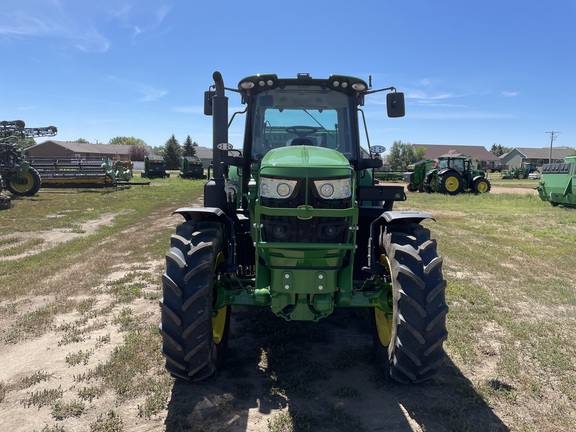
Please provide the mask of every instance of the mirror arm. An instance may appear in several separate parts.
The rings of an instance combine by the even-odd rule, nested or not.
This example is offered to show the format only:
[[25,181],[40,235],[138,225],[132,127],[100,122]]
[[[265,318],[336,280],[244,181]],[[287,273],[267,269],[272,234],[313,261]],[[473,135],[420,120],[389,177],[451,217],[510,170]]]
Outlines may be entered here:
[[366,140],[367,142],[368,148],[369,150],[371,146],[370,144],[370,140],[368,132],[367,125],[365,117],[365,115],[362,109],[358,108],[358,111],[361,113],[364,127],[365,131]]
[[394,87],[389,87],[385,88],[374,90],[366,91],[362,93],[364,94],[371,94],[384,91],[391,91],[393,90],[395,92],[398,90]]

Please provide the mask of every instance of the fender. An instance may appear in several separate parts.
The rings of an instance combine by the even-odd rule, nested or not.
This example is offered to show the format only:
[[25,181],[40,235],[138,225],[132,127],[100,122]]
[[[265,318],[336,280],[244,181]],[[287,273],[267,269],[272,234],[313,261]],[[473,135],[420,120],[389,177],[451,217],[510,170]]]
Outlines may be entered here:
[[439,176],[444,174],[449,171],[453,171],[457,172],[458,171],[451,167],[446,167],[439,170],[438,169],[438,174]]
[[367,266],[363,268],[363,270],[373,274],[375,274],[379,271],[372,266],[379,264],[376,262],[371,261],[375,255],[379,231],[382,226],[394,223],[410,224],[411,223],[419,223],[426,219],[430,219],[436,221],[434,217],[428,213],[419,211],[385,211],[370,224],[370,237],[368,243],[368,247]]
[[224,265],[226,268],[226,272],[232,272],[236,270],[234,264],[236,261],[236,235],[235,222],[222,209],[215,207],[180,207],[171,214],[180,214],[187,221],[214,221],[223,223],[226,227],[225,233],[228,238],[224,240],[229,244],[228,251]]
[[176,214],[180,214],[187,220],[200,220],[205,221],[214,220],[218,221],[227,222],[226,219],[230,220],[222,209],[214,207],[181,207],[174,211],[172,215]]

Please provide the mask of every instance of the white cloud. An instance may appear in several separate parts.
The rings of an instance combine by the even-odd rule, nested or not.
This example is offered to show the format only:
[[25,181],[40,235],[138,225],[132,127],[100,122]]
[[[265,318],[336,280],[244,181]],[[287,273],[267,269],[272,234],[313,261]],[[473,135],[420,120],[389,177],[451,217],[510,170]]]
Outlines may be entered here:
[[505,97],[514,97],[518,96],[519,93],[518,92],[508,91],[504,91],[500,93],[502,94],[501,95]]
[[203,107],[201,106],[179,106],[177,107],[172,108],[173,112],[188,114],[199,114],[203,113]]
[[125,89],[141,94],[142,96],[137,99],[138,102],[151,102],[160,99],[166,95],[168,91],[158,88],[148,84],[129,80],[113,76],[110,76],[104,79],[111,82],[112,82]]

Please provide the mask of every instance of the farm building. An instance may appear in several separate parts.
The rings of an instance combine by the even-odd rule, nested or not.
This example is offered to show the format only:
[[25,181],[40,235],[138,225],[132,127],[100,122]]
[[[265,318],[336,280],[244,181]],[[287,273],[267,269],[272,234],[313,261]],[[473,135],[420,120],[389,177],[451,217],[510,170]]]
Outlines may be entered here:
[[27,157],[49,157],[72,158],[81,158],[86,159],[105,158],[105,157],[116,160],[130,160],[129,154],[130,146],[122,145],[95,144],[78,142],[58,141],[49,140],[26,149],[25,153]]
[[556,163],[563,162],[565,156],[576,155],[576,149],[569,147],[553,147],[552,152],[552,160],[550,161],[550,147],[545,147],[543,148],[515,148],[500,157],[501,163],[502,165],[506,165],[511,168],[517,167],[521,167],[523,163],[532,163],[539,167],[547,163]]
[[477,162],[479,167],[486,169],[495,168],[500,165],[500,158],[488,151],[485,147],[481,146],[453,145],[418,144],[412,144],[415,151],[420,148],[424,148],[426,152],[425,158],[429,159],[433,159],[450,154],[466,156]]

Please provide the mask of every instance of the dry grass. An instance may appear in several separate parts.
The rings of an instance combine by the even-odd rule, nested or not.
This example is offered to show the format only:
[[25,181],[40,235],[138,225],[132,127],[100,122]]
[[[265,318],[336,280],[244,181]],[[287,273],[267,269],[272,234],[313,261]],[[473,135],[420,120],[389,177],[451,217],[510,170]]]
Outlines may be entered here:
[[576,240],[576,211],[552,207],[535,196],[514,194],[446,197],[441,195],[413,194],[399,208],[429,211],[438,222],[427,222],[438,242],[448,284],[449,317],[448,361],[433,384],[409,387],[387,383],[372,362],[366,316],[359,311],[339,311],[320,323],[286,323],[262,309],[234,308],[230,354],[226,370],[213,380],[192,386],[176,383],[164,371],[156,325],[159,318],[160,277],[169,237],[180,218],[169,216],[175,208],[196,203],[203,183],[173,178],[155,181],[151,187],[115,191],[41,192],[38,197],[15,199],[13,209],[0,212],[0,362],[0,414],[17,412],[20,422],[11,423],[12,430],[81,431],[167,430],[294,431],[355,431],[402,427],[406,430],[497,431],[563,431],[576,427],[576,348],[572,333],[576,323],[576,285],[571,272]]

